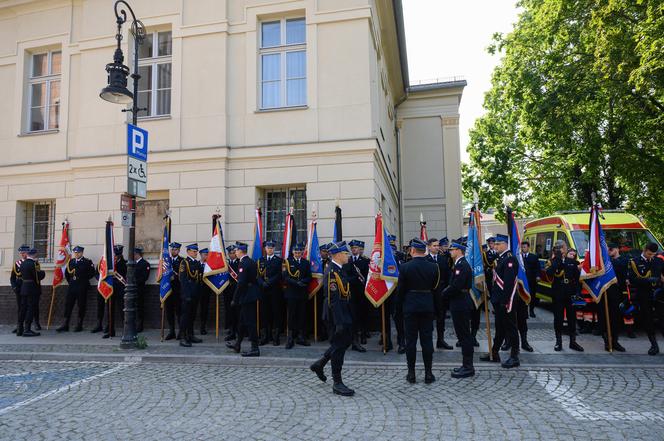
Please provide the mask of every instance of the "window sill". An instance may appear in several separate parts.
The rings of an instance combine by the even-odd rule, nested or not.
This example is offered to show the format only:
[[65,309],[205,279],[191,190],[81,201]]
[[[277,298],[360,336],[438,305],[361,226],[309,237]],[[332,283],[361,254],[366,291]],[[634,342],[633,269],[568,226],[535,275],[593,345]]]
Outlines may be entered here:
[[299,106],[278,107],[274,108],[258,109],[253,113],[263,113],[278,112],[296,110],[305,110],[309,108],[309,106],[307,105],[303,105]]
[[138,117],[138,121],[148,121],[163,120],[167,120],[172,118],[172,116],[170,115],[161,115],[157,116],[148,116]]
[[18,134],[18,137],[24,137],[37,136],[50,134],[59,133],[59,129],[52,129],[50,130],[37,131],[29,132],[23,132]]

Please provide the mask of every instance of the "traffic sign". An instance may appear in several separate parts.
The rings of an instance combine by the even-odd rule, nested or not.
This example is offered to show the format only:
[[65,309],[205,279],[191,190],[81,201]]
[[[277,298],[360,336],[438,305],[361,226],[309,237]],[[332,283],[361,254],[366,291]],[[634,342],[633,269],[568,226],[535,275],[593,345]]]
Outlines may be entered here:
[[143,161],[147,161],[148,147],[148,132],[145,130],[131,124],[127,124],[127,154],[131,157]]
[[124,227],[131,227],[132,221],[134,214],[133,212],[122,211],[121,216],[121,225]]
[[130,156],[128,158],[127,174],[128,178],[145,183],[147,182],[147,162],[136,159]]
[[128,178],[127,192],[131,195],[143,198],[147,198],[147,183]]
[[122,193],[124,194],[121,194],[121,206],[120,204],[121,211],[126,212],[134,212],[136,208],[135,205],[135,199],[133,199],[130,195],[126,193]]

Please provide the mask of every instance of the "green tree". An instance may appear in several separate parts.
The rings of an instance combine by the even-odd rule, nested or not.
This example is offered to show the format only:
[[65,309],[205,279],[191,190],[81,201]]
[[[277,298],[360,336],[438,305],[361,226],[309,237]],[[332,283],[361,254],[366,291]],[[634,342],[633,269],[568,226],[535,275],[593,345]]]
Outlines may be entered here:
[[664,231],[664,0],[522,0],[517,4],[523,9],[513,31],[507,35],[496,34],[488,51],[504,57],[492,76],[492,87],[485,97],[485,115],[477,120],[470,134],[469,151],[470,163],[463,165],[464,193],[468,198],[477,190],[482,206],[499,207],[505,194],[514,197],[513,205],[520,213],[540,216],[564,209],[587,209],[593,192],[606,208],[624,208],[644,217],[648,225],[661,236]]

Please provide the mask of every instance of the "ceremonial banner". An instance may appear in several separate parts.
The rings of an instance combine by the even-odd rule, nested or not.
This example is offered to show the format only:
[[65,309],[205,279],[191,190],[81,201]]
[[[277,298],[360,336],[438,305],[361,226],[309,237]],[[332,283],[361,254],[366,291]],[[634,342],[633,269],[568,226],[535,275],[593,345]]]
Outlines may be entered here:
[[162,237],[162,244],[159,263],[157,271],[157,280],[160,286],[160,291],[159,293],[162,306],[165,301],[172,292],[171,279],[173,274],[172,259],[169,251],[170,235],[170,228],[171,224],[170,217],[167,216],[164,220],[164,225]]
[[261,257],[263,257],[263,248],[262,225],[262,214],[260,208],[255,209],[256,217],[256,223],[254,229],[254,240],[251,258],[255,261],[258,262]]
[[424,221],[422,213],[420,213],[420,239],[426,242],[428,241],[428,236],[426,226],[426,222]]
[[68,237],[68,223],[66,220],[63,224],[60,242],[59,245],[55,262],[55,268],[52,285],[54,287],[58,286],[65,278],[64,273],[66,270],[71,253],[70,245]]
[[376,216],[375,223],[375,236],[369,268],[369,272],[365,287],[365,295],[370,302],[376,307],[380,307],[393,291],[397,284],[399,272],[396,260],[391,247],[389,245],[389,236],[383,225],[382,215],[380,213]]
[[[222,249],[227,263],[229,276],[234,280],[237,281],[238,277],[237,273],[236,273],[230,265],[230,259],[229,259],[225,243],[223,232],[223,228],[221,228],[221,224],[220,223],[219,233],[220,233]],[[231,295],[233,294],[232,292]]]
[[212,236],[208,250],[208,257],[205,263],[204,269],[203,282],[207,285],[218,295],[222,293],[225,288],[229,285],[229,266],[226,257],[222,239],[222,228],[219,216],[213,216],[213,231]]
[[[529,304],[531,300],[530,291],[527,278],[522,254],[520,250],[521,241],[514,215],[511,209],[507,207],[507,225],[510,249],[512,253],[517,259],[519,265],[515,289],[526,304]],[[507,307],[508,313],[512,310],[515,292],[512,292]]]
[[585,257],[582,265],[580,277],[582,284],[593,298],[595,302],[599,302],[602,296],[607,289],[617,281],[614,269],[610,259],[604,233],[600,223],[599,215],[599,207],[594,204],[590,211],[588,251],[586,250]]
[[307,246],[305,252],[304,258],[309,259],[311,267],[312,278],[308,286],[307,290],[310,298],[312,298],[321,287],[323,276],[323,264],[322,257],[320,252],[318,235],[317,234],[317,222],[315,218],[311,223],[308,235]]
[[114,249],[113,224],[109,219],[106,223],[105,238],[105,243],[104,250],[101,257],[99,265],[99,278],[97,286],[98,291],[105,301],[109,300],[113,293],[114,260],[113,247]]
[[470,212],[467,244],[465,256],[472,269],[473,277],[473,283],[471,289],[471,296],[476,308],[479,308],[483,301],[483,295],[486,290],[485,276],[484,269],[479,229],[479,221],[480,213],[474,205]]
[[295,223],[294,221],[293,214],[289,212],[286,216],[283,238],[282,247],[282,258],[285,260],[289,258],[292,254],[292,248],[295,243],[296,237]]
[[340,206],[337,204],[335,208],[335,218],[333,234],[333,241],[336,242],[343,240],[342,227],[342,212]]

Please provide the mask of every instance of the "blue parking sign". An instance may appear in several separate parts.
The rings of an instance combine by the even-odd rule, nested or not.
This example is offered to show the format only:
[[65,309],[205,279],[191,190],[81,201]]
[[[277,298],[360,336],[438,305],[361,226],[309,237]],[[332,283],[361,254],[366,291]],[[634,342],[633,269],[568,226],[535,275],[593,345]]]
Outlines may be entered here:
[[127,153],[129,156],[142,161],[147,161],[148,147],[148,132],[145,130],[131,124],[127,124]]

